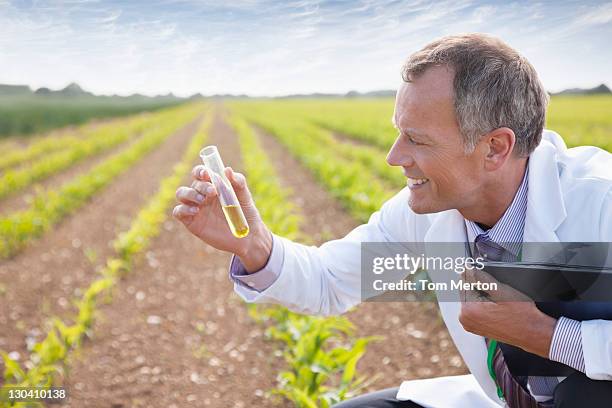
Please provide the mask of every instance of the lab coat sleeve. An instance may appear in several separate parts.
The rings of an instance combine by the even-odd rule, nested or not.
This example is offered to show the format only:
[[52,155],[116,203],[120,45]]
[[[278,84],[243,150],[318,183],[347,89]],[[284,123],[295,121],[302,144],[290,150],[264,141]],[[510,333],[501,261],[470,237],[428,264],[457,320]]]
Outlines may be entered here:
[[[612,380],[612,321],[606,320],[590,320],[581,322],[581,333],[586,374],[589,378],[597,380]],[[612,243],[612,190],[610,190],[604,200],[600,221],[602,242]]]
[[419,229],[416,221],[417,217],[408,206],[409,189],[405,188],[383,204],[380,210],[371,215],[368,223],[359,226],[340,239],[329,241],[318,247],[304,245],[282,237],[275,236],[275,243],[283,246],[283,258],[277,279],[263,291],[254,290],[244,285],[235,284],[234,289],[246,302],[281,304],[296,312],[309,314],[330,315],[343,313],[361,301],[361,242],[418,242]]

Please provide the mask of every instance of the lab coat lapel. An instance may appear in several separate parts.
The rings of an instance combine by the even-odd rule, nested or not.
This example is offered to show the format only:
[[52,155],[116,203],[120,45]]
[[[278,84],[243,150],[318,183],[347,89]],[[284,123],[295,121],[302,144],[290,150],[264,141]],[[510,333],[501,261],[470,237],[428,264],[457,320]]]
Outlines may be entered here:
[[[470,371],[474,376],[487,396],[499,404],[504,405],[497,396],[496,387],[489,375],[487,365],[487,349],[483,337],[465,331],[459,321],[459,314],[461,306],[460,302],[440,302],[439,305],[442,316],[456,346],[463,358]],[[447,253],[443,256],[466,256],[465,249],[461,244],[467,241],[464,217],[456,210],[449,210],[437,214],[424,239],[426,248],[430,257],[430,248],[440,247],[439,243],[450,242],[457,243],[449,247],[453,254]]]
[[[553,260],[555,254],[562,252],[562,248],[557,235],[555,231],[567,216],[556,157],[561,147],[557,147],[547,140],[543,140],[531,155],[529,161],[530,168],[529,173],[528,198],[524,231],[523,243],[535,242],[546,243],[546,245],[523,245],[523,261],[538,261]],[[552,245],[548,243],[559,243],[559,245]]]

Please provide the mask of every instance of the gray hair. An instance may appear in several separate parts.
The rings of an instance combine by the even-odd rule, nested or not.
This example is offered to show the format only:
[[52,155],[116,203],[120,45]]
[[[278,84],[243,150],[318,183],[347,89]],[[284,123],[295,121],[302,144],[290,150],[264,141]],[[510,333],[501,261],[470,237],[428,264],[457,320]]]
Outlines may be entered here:
[[514,131],[516,138],[514,153],[520,157],[527,157],[540,142],[545,123],[546,110],[549,98],[532,65],[515,50],[497,38],[477,33],[472,33],[444,37],[428,44],[423,48],[410,56],[402,69],[402,79],[410,83],[431,66],[448,66],[454,70],[454,106],[460,130],[463,136],[467,153],[472,151],[482,135],[501,127],[508,127]]

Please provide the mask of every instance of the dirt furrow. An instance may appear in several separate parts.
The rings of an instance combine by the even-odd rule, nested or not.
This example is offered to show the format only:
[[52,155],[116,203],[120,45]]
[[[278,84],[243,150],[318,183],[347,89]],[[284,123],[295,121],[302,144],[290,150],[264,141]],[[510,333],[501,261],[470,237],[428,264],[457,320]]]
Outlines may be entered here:
[[54,187],[55,186],[60,186],[77,175],[88,171],[95,166],[120,151],[127,149],[134,143],[140,140],[140,135],[136,135],[108,150],[100,152],[91,157],[87,158],[72,165],[65,169],[58,172],[43,180],[36,182],[22,190],[18,191],[4,199],[0,199],[0,216],[8,214],[11,212],[27,208],[38,191],[43,191]]
[[113,251],[109,244],[119,231],[125,230],[136,213],[157,188],[160,179],[170,173],[174,163],[178,161],[201,120],[198,118],[182,128],[95,195],[92,200],[12,259],[0,262],[0,348],[9,351],[25,352],[26,340],[41,339],[40,325],[50,315],[62,315],[72,309],[71,300],[96,277],[96,271]]
[[[95,324],[93,340],[87,341],[71,364],[66,386],[71,397],[67,407],[178,407],[195,406],[225,407],[271,406],[264,398],[264,392],[275,386],[276,376],[283,365],[282,358],[274,353],[273,345],[264,340],[263,328],[251,319],[244,304],[233,292],[227,270],[230,256],[210,247],[191,235],[175,220],[171,218],[165,222],[163,232],[153,243],[146,256],[119,285],[112,302],[100,309],[101,319]],[[240,157],[235,136],[222,119],[218,118],[213,122],[208,143],[218,146],[226,164],[240,171]],[[183,183],[187,185],[192,181],[187,175]]]
[[[89,135],[91,131],[96,129],[104,125],[118,123],[143,115],[148,115],[152,112],[141,112],[126,116],[99,118],[92,118],[85,124],[75,124],[69,125],[59,128],[51,129],[38,133],[27,135],[0,136],[0,150],[6,147],[23,149],[28,147],[33,143],[40,140],[50,138],[60,138],[64,136],[75,136],[81,138],[85,138]],[[80,127],[84,127],[82,131],[79,130]]]

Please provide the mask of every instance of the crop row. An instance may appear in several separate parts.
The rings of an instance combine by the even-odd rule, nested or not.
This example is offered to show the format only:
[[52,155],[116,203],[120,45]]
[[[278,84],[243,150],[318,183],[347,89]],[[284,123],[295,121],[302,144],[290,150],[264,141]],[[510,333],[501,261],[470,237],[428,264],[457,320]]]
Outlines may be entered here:
[[179,127],[192,120],[202,109],[201,105],[191,105],[183,107],[176,108],[164,113],[159,126],[147,130],[139,140],[128,148],[110,157],[87,172],[76,177],[59,188],[42,192],[37,195],[29,208],[12,213],[0,219],[0,258],[7,258],[12,256],[33,239],[41,235],[60,220],[80,207],[99,190],[108,184],[116,177],[142,158],[175,132]]
[[373,169],[351,156],[342,155],[332,142],[322,143],[316,138],[320,135],[318,127],[295,118],[287,116],[277,116],[267,112],[263,114],[252,105],[244,104],[233,104],[233,109],[248,120],[275,136],[303,165],[311,170],[316,177],[328,190],[335,197],[340,200],[354,217],[360,221],[364,222],[388,199],[394,194],[394,189],[373,175]]
[[[262,308],[250,305],[250,314],[258,321],[268,324],[267,335],[283,345],[283,354],[289,369],[279,373],[279,387],[272,391],[285,397],[301,408],[329,407],[356,392],[364,380],[355,378],[357,363],[366,351],[367,344],[374,338],[360,338],[352,340],[354,329],[347,317],[319,317],[296,314],[281,306],[274,306]],[[257,137],[246,121],[234,115],[231,122],[239,137],[244,167],[248,177],[250,189],[256,201],[262,218],[273,231],[288,238],[309,240],[298,231],[303,220],[301,215],[291,199],[292,194],[291,190],[281,187],[277,174],[264,150],[260,146]]]
[[0,171],[9,168],[14,167],[38,157],[46,153],[50,153],[62,149],[79,140],[78,135],[85,131],[88,125],[83,125],[77,129],[69,131],[65,131],[65,135],[60,135],[56,132],[52,132],[47,135],[35,138],[33,137],[31,142],[25,147],[20,146],[16,143],[8,140],[4,142],[0,141],[0,148],[4,152],[0,160]]
[[[281,101],[258,101],[252,105],[283,112],[283,116],[304,118],[319,126],[341,133],[346,136],[368,143],[384,151],[389,151],[398,133],[391,121],[394,110],[394,98],[356,98],[354,99],[285,99]],[[609,135],[612,128],[612,95],[553,95],[547,113],[546,127],[560,134],[569,146],[588,145],[596,146],[608,151],[612,151]]]
[[[200,148],[205,143],[211,115],[208,115],[198,131],[193,137],[180,162],[175,165],[171,175],[161,181],[159,190],[133,220],[128,230],[120,234],[113,242],[116,255],[107,259],[106,266],[101,270],[100,275],[83,293],[75,303],[77,309],[71,318],[63,321],[56,317],[51,319],[50,328],[43,340],[33,345],[29,359],[22,367],[18,362],[11,360],[6,352],[0,352],[4,360],[5,367],[4,376],[5,383],[4,392],[8,392],[11,387],[34,387],[47,388],[54,385],[58,375],[64,371],[65,362],[71,351],[78,347],[89,332],[94,322],[97,303],[105,295],[110,297],[112,288],[116,285],[119,279],[130,271],[138,257],[147,249],[153,238],[158,235],[162,224],[168,215],[168,208],[174,200],[176,188],[189,169]],[[25,407],[24,403],[15,403],[14,407]]]
[[[104,127],[95,131],[92,136],[83,139],[73,138],[66,144],[62,150],[55,150],[46,156],[44,150],[39,152],[35,147],[46,147],[48,143],[35,145],[23,152],[22,158],[33,152],[38,153],[39,159],[15,169],[8,169],[0,178],[0,199],[1,199],[22,189],[37,181],[42,180],[79,162],[98,153],[108,150],[126,141],[139,135],[141,131],[159,124],[164,118],[165,114],[161,113],[148,118],[140,117],[124,123],[118,122]],[[62,145],[68,139],[60,140],[57,144]]]
[[293,110],[281,105],[272,103],[270,104],[263,104],[250,108],[255,110],[259,117],[277,118],[284,117],[290,118],[295,125],[300,125],[303,132],[307,132],[309,139],[328,149],[334,150],[341,156],[350,160],[359,162],[370,169],[370,173],[381,179],[386,183],[388,188],[394,189],[405,184],[405,178],[399,170],[387,164],[385,160],[385,153],[380,149],[374,146],[369,146],[365,144],[358,144],[335,137],[332,131],[315,124],[304,114],[300,112],[293,112]]
[[92,125],[91,122],[70,130],[57,131],[35,138],[33,136],[31,141],[26,147],[11,146],[7,140],[7,145],[3,155],[0,159],[0,170],[4,170],[32,160],[44,155],[68,148],[72,145],[87,140],[107,137],[108,133],[126,127],[135,127],[135,131],[141,130],[156,116],[153,114],[141,114],[121,120],[114,120],[106,124]]
[[320,99],[308,100],[300,99],[276,101],[257,101],[254,105],[266,111],[274,111],[285,117],[305,119],[318,126],[333,131],[341,133],[346,136],[371,145],[382,151],[386,151],[392,146],[397,134],[392,124],[393,102],[391,98],[375,99]]

